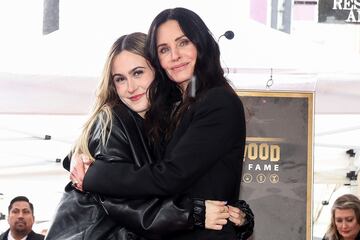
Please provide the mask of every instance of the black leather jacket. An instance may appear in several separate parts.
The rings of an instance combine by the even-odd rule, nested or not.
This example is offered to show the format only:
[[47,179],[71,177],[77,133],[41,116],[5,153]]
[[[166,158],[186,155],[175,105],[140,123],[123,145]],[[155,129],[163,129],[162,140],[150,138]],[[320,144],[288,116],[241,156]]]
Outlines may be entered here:
[[[70,183],[65,187],[65,192],[58,208],[56,215],[50,228],[46,240],[58,240],[65,239],[69,240],[86,239],[96,240],[101,239],[164,239],[167,234],[196,227],[203,227],[205,215],[204,201],[200,199],[193,200],[182,196],[178,196],[170,198],[155,198],[136,200],[123,199],[101,196],[97,194],[77,192]],[[101,145],[101,122],[97,120],[92,129],[89,141],[89,148],[96,161],[103,161],[109,164],[121,162],[132,166],[134,170],[139,168],[146,163],[152,163],[151,154],[147,148],[146,139],[143,133],[143,120],[139,115],[122,105],[118,105],[113,110],[113,120],[112,129],[106,146]],[[248,229],[251,234],[253,227],[253,214],[247,204],[242,206],[251,211],[247,215]],[[66,157],[63,163],[65,168],[69,169],[70,159]],[[103,176],[110,185],[113,180]]]
[[[194,219],[198,220],[197,225],[203,225],[204,217],[204,208],[201,200],[196,207],[196,211],[193,210],[197,202],[185,197],[161,198],[155,198],[139,200],[133,200],[107,197],[91,193],[83,193],[76,190],[69,183],[65,188],[65,192],[61,200],[46,238],[47,240],[76,239],[89,239],[93,240],[116,239],[161,239],[163,234],[193,228],[195,223]],[[125,164],[132,164],[135,170],[144,164],[144,160],[151,162],[151,155],[146,146],[146,141],[143,133],[141,117],[123,105],[118,105],[113,110],[113,118],[112,129],[105,147],[101,142],[101,121],[97,120],[93,126],[89,141],[89,150],[97,161],[104,161],[109,163],[121,161]],[[66,157],[63,163],[65,168],[69,169],[70,158]],[[110,185],[112,180],[107,179]],[[134,231],[142,236],[133,233]],[[199,217],[194,217],[195,213]]]

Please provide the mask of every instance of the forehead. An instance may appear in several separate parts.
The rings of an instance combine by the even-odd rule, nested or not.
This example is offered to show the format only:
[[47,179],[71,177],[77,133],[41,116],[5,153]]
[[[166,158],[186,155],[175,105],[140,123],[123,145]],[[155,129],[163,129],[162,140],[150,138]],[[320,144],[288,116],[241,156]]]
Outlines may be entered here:
[[174,40],[179,37],[183,35],[185,35],[184,34],[179,24],[176,20],[168,20],[159,26],[157,33],[157,36],[158,44],[160,44],[164,41],[169,40]]
[[335,212],[335,218],[342,218],[351,217],[355,217],[355,213],[353,209],[336,209]]
[[12,208],[10,209],[30,209],[30,206],[28,202],[24,201],[16,201],[18,202],[14,202],[12,205]]
[[113,74],[118,73],[126,73],[131,70],[135,68],[140,66],[143,67],[147,67],[147,61],[144,57],[125,50],[115,56],[112,65],[112,72]]

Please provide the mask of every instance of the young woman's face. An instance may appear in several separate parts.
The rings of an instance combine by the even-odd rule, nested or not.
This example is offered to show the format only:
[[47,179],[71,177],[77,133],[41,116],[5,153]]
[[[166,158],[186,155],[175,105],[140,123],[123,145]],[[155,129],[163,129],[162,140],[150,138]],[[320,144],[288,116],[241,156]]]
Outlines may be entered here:
[[147,91],[155,76],[153,69],[149,65],[146,59],[139,55],[130,52],[125,50],[123,51],[115,57],[112,66],[112,79],[116,89],[118,95],[122,101],[126,105],[131,109],[136,112],[141,116],[144,117],[145,114],[149,107],[149,103],[148,98]]
[[157,33],[157,52],[161,66],[163,67],[167,74],[169,78],[177,83],[182,89],[186,89],[187,86],[194,73],[195,66],[197,57],[197,50],[195,46],[184,34],[179,25],[177,21],[173,20],[169,20],[159,26]]
[[360,230],[360,226],[356,218],[355,213],[353,209],[336,209],[335,212],[335,223],[337,230],[341,236],[345,239],[351,239],[355,240],[355,239],[358,234]]

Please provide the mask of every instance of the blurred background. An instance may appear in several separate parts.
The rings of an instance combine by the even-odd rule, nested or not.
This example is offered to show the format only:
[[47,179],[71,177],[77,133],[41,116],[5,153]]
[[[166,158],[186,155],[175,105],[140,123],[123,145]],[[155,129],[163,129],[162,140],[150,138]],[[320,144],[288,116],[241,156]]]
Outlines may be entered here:
[[[165,8],[182,6],[197,12],[207,24],[220,45],[223,67],[234,88],[243,90],[250,89],[267,90],[266,84],[271,77],[272,83],[271,90],[307,91],[315,93],[313,176],[313,231],[314,239],[322,237],[329,222],[330,207],[335,197],[348,192],[359,194],[357,177],[360,165],[359,158],[360,142],[360,17],[358,12],[332,11],[332,1],[256,0],[226,0],[209,2],[205,0],[168,0],[138,1],[101,0],[0,0],[0,213],[0,219],[5,217],[10,200],[17,195],[27,195],[35,205],[36,231],[46,229],[69,177],[62,167],[61,162],[81,130],[82,125],[92,104],[96,87],[109,47],[121,35],[136,31],[146,32],[153,18]],[[4,218],[0,223],[0,233],[9,227]],[[228,39],[223,35],[227,31],[233,31],[234,39]]]

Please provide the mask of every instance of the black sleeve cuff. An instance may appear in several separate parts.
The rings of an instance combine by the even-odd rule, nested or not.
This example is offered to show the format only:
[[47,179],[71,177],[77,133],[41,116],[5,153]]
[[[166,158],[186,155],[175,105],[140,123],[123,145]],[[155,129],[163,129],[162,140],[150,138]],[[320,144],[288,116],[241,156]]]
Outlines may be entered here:
[[194,227],[205,229],[205,200],[201,199],[193,199],[193,213]]
[[239,200],[231,204],[229,205],[231,205],[238,208],[243,211],[246,215],[245,218],[245,222],[240,226],[236,226],[237,238],[239,240],[245,240],[249,238],[253,233],[254,228],[255,224],[254,215],[249,205],[243,200]]

